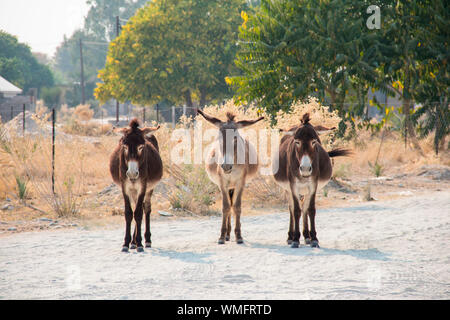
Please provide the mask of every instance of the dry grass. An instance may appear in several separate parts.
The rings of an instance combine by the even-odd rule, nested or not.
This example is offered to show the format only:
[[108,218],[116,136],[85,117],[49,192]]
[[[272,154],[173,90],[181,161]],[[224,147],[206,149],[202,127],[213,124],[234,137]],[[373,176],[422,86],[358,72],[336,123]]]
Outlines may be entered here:
[[[84,213],[92,215],[99,215],[104,212],[112,214],[112,204],[121,206],[121,195],[117,194],[112,201],[107,200],[105,205],[98,203],[98,193],[112,183],[109,171],[109,156],[121,137],[117,135],[104,135],[105,131],[98,131],[76,127],[68,128],[68,121],[74,120],[86,126],[92,122],[90,109],[84,105],[72,110],[62,110],[59,114],[59,121],[64,123],[63,129],[74,136],[59,135],[56,141],[55,184],[55,195],[51,190],[51,138],[45,135],[35,136],[11,136],[10,140],[0,138],[0,201],[6,197],[18,199],[16,176],[28,181],[28,201],[32,201],[40,208],[57,216],[79,215]],[[412,172],[427,164],[450,165],[449,150],[442,151],[438,157],[434,156],[432,136],[419,141],[426,155],[422,157],[409,146],[405,149],[403,138],[399,132],[390,131],[385,134],[383,143],[379,149],[382,133],[374,133],[359,129],[351,140],[338,140],[325,137],[327,150],[339,146],[351,148],[355,152],[354,156],[334,159],[335,177],[352,179],[355,175],[373,177],[368,162],[374,163],[380,149],[379,162],[383,167],[385,175]],[[217,187],[210,182],[202,165],[187,165],[173,163],[170,154],[182,137],[171,139],[173,130],[165,124],[155,134],[158,140],[165,170],[164,175],[166,189],[156,196],[158,200],[154,205],[159,209],[181,208],[201,214],[206,214],[213,208],[220,208],[220,195]],[[294,105],[292,113],[287,114],[280,112],[277,116],[278,123],[277,128],[285,129],[298,124],[301,117],[305,112],[310,112],[313,125],[319,124],[329,127],[337,126],[340,119],[334,113],[320,107],[315,100],[309,103]],[[258,175],[248,185],[244,193],[244,202],[268,205],[286,205],[285,195],[271,177]],[[234,112],[237,120],[254,119],[265,114],[253,106],[235,106],[231,100],[220,106],[207,106],[205,112],[221,119],[226,120],[226,112]],[[43,125],[48,125],[48,111],[41,103],[37,109],[38,113],[35,117]],[[183,128],[192,129],[194,123],[192,119],[184,118],[176,125],[178,129]],[[268,118],[249,128],[258,130],[270,128],[270,120]],[[202,123],[202,130],[215,129],[199,115],[194,120]],[[203,151],[211,143],[211,139],[202,141]],[[186,132],[194,139],[193,129]],[[82,135],[94,135],[88,138]]]
[[67,105],[63,105],[58,113],[59,122],[63,122],[62,131],[68,134],[87,136],[100,136],[109,133],[112,129],[112,125],[108,123],[104,124],[93,121],[91,121],[94,114],[94,110],[90,109],[90,105],[80,105],[74,108],[68,108]]

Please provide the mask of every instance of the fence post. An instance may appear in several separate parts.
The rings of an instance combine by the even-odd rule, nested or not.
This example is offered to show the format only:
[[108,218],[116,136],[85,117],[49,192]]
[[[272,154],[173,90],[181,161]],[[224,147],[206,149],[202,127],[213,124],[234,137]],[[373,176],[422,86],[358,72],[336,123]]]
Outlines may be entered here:
[[13,118],[13,106],[11,106],[10,111],[10,120],[14,119]]
[[172,127],[175,128],[175,106],[172,106]]
[[25,116],[26,106],[27,105],[23,104],[23,136],[25,136]]
[[53,107],[52,112],[52,193],[55,194],[55,125],[56,119],[55,114],[55,110]]

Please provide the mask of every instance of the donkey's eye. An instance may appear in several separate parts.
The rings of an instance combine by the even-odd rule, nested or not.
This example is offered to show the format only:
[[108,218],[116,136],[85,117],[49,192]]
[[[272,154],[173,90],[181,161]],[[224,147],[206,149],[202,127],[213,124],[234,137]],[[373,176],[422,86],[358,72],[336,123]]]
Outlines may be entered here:
[[295,142],[296,146],[300,146],[301,144],[302,143],[298,140],[295,140]]
[[124,147],[123,145],[125,153],[128,153],[128,146],[124,145]]
[[138,145],[138,151],[140,154],[143,150],[144,148],[144,145],[140,145],[139,147]]

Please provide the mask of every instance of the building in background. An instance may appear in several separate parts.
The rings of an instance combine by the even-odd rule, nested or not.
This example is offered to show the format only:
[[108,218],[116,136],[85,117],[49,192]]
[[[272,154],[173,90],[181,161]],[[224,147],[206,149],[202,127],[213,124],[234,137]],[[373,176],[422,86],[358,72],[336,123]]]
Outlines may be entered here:
[[25,104],[26,109],[30,111],[30,106],[32,102],[30,96],[26,96],[20,95],[23,90],[17,87],[2,77],[0,75],[0,115],[2,122],[6,122],[10,120],[16,116],[23,111],[23,107]]

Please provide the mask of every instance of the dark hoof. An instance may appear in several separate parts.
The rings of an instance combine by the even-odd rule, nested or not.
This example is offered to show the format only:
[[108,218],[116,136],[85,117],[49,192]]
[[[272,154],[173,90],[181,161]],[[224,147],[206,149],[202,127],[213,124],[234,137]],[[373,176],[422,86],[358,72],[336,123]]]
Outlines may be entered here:
[[299,242],[297,241],[292,241],[291,248],[299,248]]
[[121,251],[126,253],[129,252],[129,248],[125,246],[124,245]]
[[139,253],[144,252],[144,248],[142,247],[137,247],[137,252],[141,252]]
[[225,239],[226,241],[230,241],[230,236],[226,236]]
[[134,250],[135,248],[136,250],[136,245],[135,244],[131,244],[130,247],[130,249]]
[[288,245],[291,245],[293,241],[290,239],[288,239],[287,242]]
[[311,239],[309,238],[305,238],[305,242],[307,245],[311,244]]
[[146,248],[151,248],[152,247],[152,243],[150,242],[146,242],[145,245]]
[[221,238],[218,240],[218,244],[225,244],[225,239]]
[[239,238],[236,240],[237,244],[243,244],[244,242],[245,241],[241,238]]
[[316,248],[320,248],[318,240],[315,240],[311,241],[311,247]]

